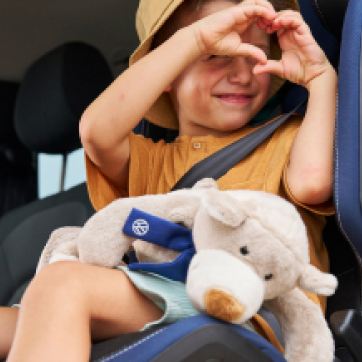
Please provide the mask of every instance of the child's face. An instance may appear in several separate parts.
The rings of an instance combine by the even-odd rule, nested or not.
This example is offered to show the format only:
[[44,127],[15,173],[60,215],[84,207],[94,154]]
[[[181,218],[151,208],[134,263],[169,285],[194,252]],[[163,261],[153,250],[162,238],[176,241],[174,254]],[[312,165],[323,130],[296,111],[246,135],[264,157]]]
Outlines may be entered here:
[[[222,57],[205,55],[187,67],[171,85],[170,94],[178,116],[180,128],[180,135],[186,134],[193,135],[204,135],[208,134],[221,135],[238,129],[248,123],[255,114],[260,110],[267,100],[269,94],[270,78],[269,74],[253,75],[252,70],[255,63],[253,59],[242,57]],[[243,41],[260,47],[268,54],[269,50],[269,36],[255,25],[251,25],[242,35]],[[226,0],[217,0],[203,5],[199,17],[201,18],[236,4]]]

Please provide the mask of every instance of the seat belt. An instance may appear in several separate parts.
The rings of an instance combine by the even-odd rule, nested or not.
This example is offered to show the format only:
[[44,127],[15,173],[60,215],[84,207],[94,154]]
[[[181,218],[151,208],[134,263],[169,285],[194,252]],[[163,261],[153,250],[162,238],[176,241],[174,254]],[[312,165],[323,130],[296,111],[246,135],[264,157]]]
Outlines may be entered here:
[[274,120],[267,123],[248,135],[223,148],[197,163],[180,178],[171,190],[172,191],[184,188],[191,188],[195,183],[203,178],[212,178],[216,180],[223,176],[225,174],[234,166],[249,155],[254,150],[260,145],[280,127],[284,123],[301,107],[303,106],[306,101],[305,99],[289,112],[280,116]]
[[[283,114],[272,121],[265,124],[247,136],[243,137],[218,151],[194,165],[175,185],[171,191],[184,188],[191,188],[195,183],[203,178],[208,177],[217,180],[231,169],[235,165],[246,157],[270,136],[295,113],[306,103],[306,98],[288,113]],[[273,315],[267,310],[262,308],[259,312],[271,327],[281,343],[284,343],[282,336],[281,328],[278,322]]]

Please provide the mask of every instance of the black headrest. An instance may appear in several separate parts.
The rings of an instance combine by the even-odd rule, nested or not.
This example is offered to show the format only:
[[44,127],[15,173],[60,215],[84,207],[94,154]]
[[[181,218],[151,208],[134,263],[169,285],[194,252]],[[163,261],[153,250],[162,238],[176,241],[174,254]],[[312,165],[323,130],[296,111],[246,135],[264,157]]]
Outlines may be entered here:
[[341,38],[342,29],[343,25],[344,17],[348,4],[348,0],[313,0],[316,9],[320,17],[327,28],[337,39]]
[[12,143],[17,141],[17,138],[14,127],[14,114],[15,102],[18,88],[18,84],[16,83],[2,81],[0,84],[0,143],[12,144]]
[[14,127],[14,112],[17,93],[19,87],[18,83],[2,81],[0,83],[0,170],[0,174],[5,177],[4,173],[5,168],[7,172],[12,168],[21,165],[25,167],[26,164],[29,165],[29,158],[31,154],[19,140]]
[[91,46],[79,42],[65,44],[49,52],[36,61],[27,71],[18,93],[15,112],[15,127],[20,140],[33,151],[47,153],[68,153],[80,147],[78,128],[79,120],[85,108],[111,83],[113,76],[106,61],[99,51]]

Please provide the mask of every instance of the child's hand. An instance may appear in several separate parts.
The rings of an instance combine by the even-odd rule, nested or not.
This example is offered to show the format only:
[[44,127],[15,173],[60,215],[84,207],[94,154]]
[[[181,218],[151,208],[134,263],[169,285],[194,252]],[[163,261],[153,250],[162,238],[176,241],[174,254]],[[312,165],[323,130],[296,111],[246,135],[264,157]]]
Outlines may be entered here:
[[271,26],[272,22],[277,15],[271,4],[264,0],[245,0],[239,5],[234,6],[201,19],[190,26],[193,32],[201,54],[221,55],[232,56],[245,56],[254,58],[257,63],[265,64],[267,60],[266,54],[258,47],[247,43],[243,43],[241,35],[251,23],[257,21],[266,26]]
[[319,46],[313,37],[308,26],[304,21],[299,13],[291,10],[285,10],[278,13],[271,27],[258,23],[259,26],[269,33],[276,31],[282,53],[281,60],[277,61],[273,60],[269,60],[263,64],[257,64],[254,68],[254,74],[271,73],[288,80],[294,83],[302,85],[308,89],[311,81],[332,68],[323,51]]

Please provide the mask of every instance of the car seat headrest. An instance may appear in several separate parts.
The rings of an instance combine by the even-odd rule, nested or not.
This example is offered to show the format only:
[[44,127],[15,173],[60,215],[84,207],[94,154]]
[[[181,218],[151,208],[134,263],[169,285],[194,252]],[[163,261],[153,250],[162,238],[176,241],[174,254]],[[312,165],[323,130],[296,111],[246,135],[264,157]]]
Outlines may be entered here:
[[20,86],[15,107],[15,128],[19,138],[28,148],[36,152],[51,153],[68,153],[80,147],[79,133],[78,126],[81,115],[86,107],[111,83],[113,77],[107,62],[97,49],[91,46],[83,43],[74,42],[65,44],[45,54],[28,69]]
[[12,144],[17,141],[17,138],[14,127],[14,111],[16,96],[18,88],[18,84],[16,83],[1,81],[0,84],[0,143]]
[[313,0],[314,5],[322,21],[328,30],[340,41],[341,36],[344,18],[348,3],[348,0]]
[[[16,97],[19,85],[14,82],[1,81],[0,84],[0,173],[2,177],[7,177],[7,172],[16,165],[22,165],[23,169],[29,166],[29,159],[31,156],[30,152],[26,148],[19,140],[14,128],[14,112]],[[1,208],[1,199],[0,201],[0,210]],[[3,184],[0,189],[5,186]],[[5,183],[10,181],[5,180]]]

